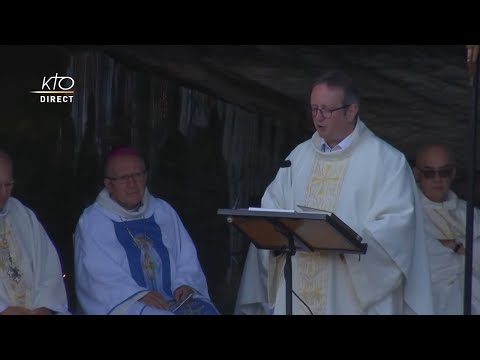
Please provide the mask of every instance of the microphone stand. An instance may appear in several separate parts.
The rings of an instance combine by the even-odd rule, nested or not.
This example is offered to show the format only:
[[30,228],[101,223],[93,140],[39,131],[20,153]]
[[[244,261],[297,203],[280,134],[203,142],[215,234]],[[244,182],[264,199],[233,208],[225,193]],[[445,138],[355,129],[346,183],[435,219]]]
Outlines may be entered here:
[[286,261],[284,269],[285,284],[286,298],[286,315],[293,315],[293,287],[292,264],[292,257],[296,255],[296,248],[294,240],[294,234],[279,221],[275,220],[271,223],[276,227],[277,231],[284,235],[288,240],[288,247],[277,250],[274,251],[275,256],[279,256],[285,253]]

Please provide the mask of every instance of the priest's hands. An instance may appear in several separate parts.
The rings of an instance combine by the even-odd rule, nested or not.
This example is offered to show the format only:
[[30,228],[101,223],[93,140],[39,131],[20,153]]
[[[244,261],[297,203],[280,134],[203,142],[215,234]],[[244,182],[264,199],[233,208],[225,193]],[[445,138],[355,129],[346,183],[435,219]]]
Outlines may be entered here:
[[174,297],[177,302],[183,301],[185,299],[191,294],[194,292],[193,289],[185,285],[182,285],[174,291]]
[[7,307],[4,311],[0,313],[0,315],[31,315],[32,311],[29,309],[23,307],[15,306],[10,306],[12,307]]
[[465,254],[465,250],[464,245],[458,242],[454,239],[439,239],[440,243],[444,246],[449,248],[456,253],[460,255],[464,255]]
[[[159,293],[154,291],[151,291],[142,298],[138,300],[149,306],[160,309],[165,310],[169,310],[169,304],[163,295]],[[174,297],[177,302],[181,301],[188,297],[194,290],[186,285],[182,285],[174,291]]]
[[53,313],[50,309],[44,307],[33,309],[31,315],[53,315]]
[[149,306],[160,309],[164,310],[168,310],[169,305],[167,301],[162,294],[159,293],[154,291],[149,291],[145,296],[138,300]]
[[52,315],[52,312],[48,309],[44,307],[31,310],[23,307],[13,306],[11,307],[7,307],[4,311],[0,313],[0,315]]

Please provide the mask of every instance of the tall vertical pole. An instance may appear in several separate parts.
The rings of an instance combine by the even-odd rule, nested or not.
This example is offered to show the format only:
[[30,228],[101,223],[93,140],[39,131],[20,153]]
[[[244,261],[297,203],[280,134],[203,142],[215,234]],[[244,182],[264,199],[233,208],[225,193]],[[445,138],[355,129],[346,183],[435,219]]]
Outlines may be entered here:
[[470,76],[473,81],[473,95],[472,104],[473,106],[470,118],[469,135],[467,152],[468,170],[468,193],[467,206],[466,229],[465,264],[464,302],[464,315],[471,315],[472,281],[473,248],[474,210],[474,201],[476,182],[475,176],[476,174],[476,156],[477,148],[476,144],[478,113],[478,95],[480,58],[478,55],[479,45],[467,45],[467,64]]

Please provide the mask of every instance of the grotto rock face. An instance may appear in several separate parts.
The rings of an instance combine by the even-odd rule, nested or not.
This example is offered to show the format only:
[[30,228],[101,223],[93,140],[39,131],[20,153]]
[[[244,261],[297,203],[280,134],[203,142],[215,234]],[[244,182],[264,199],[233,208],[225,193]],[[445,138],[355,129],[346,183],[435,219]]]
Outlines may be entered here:
[[218,97],[228,102],[240,105],[251,111],[258,111],[275,116],[285,121],[295,121],[306,118],[305,107],[308,97],[308,89],[312,80],[328,68],[342,68],[352,74],[362,95],[362,118],[376,133],[404,152],[411,161],[416,146],[424,140],[444,141],[453,147],[458,157],[460,169],[465,167],[466,141],[468,123],[472,113],[472,87],[467,77],[465,49],[463,45],[128,45],[106,45],[102,46],[69,46],[68,51],[99,50],[135,68],[148,70]]

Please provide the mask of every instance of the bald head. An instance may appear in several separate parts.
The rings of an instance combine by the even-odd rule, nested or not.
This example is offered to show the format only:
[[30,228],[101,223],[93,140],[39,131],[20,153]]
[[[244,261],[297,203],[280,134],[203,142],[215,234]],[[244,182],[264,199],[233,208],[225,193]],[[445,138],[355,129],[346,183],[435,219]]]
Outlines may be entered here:
[[446,146],[442,144],[431,143],[422,146],[417,153],[414,173],[419,187],[427,198],[434,202],[440,203],[447,200],[451,185],[454,179],[456,170],[455,158],[453,152]]
[[435,163],[436,165],[441,164],[443,165],[448,164],[451,166],[455,167],[455,158],[453,153],[450,148],[443,144],[437,143],[430,143],[422,146],[418,151],[416,157],[416,162],[415,164],[417,168],[419,167],[430,166]]
[[134,148],[127,146],[115,148],[108,153],[105,159],[104,172],[104,176],[108,177],[113,176],[112,174],[117,163],[123,162],[125,158],[132,158],[130,157],[136,158],[143,163],[144,167],[145,165],[144,160],[139,151]]

